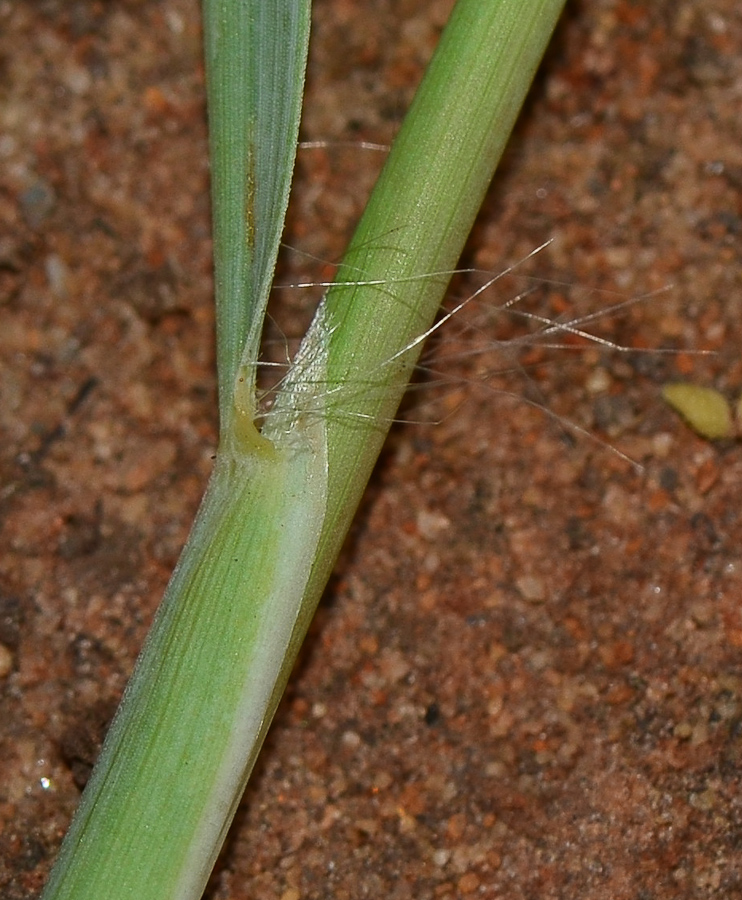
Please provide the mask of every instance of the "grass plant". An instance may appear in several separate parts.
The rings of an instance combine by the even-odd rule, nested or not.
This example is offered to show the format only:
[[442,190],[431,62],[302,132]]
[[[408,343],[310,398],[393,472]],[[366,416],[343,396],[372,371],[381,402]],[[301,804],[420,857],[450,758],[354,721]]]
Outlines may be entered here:
[[255,376],[264,316],[286,209],[298,132],[310,14],[309,0],[204,0],[204,16],[214,218],[220,442],[212,476],[196,520],[43,895],[44,900],[196,900],[203,891],[311,619],[411,373],[514,122],[563,5],[563,0],[459,0],[331,289],[326,294],[268,413],[258,421]]

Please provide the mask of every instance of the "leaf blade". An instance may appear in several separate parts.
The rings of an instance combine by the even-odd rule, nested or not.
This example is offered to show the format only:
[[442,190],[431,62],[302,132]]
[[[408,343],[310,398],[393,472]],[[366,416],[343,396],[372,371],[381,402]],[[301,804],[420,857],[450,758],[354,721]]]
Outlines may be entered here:
[[244,387],[239,391],[242,415],[251,419],[254,394],[254,362],[258,354],[263,321],[284,223],[296,153],[309,36],[310,0],[204,0],[204,38],[209,114],[210,154],[212,162],[212,192],[220,423],[222,439],[231,437],[236,414],[234,397],[237,378],[244,378]]

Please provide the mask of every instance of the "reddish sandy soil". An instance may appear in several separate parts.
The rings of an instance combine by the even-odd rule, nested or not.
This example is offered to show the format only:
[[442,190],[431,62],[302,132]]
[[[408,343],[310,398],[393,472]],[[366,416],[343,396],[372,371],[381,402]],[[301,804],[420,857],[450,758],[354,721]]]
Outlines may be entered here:
[[[741,371],[742,9],[735,0],[570,3],[467,252],[466,263],[498,272],[550,238],[552,243],[464,312],[435,346],[448,388],[425,388],[395,427],[209,889],[210,900],[513,898],[616,900],[742,897],[742,460],[738,443],[708,444],[689,430],[658,398],[662,383],[682,377],[738,395]],[[7,900],[32,899],[42,886],[209,475],[216,428],[206,154],[198,8],[193,0],[0,0],[0,895]],[[341,251],[384,154],[358,144],[391,140],[448,13],[449,0],[318,0],[303,137],[326,145],[302,151],[279,283],[322,280]],[[556,334],[571,350],[500,344],[535,331],[535,324],[498,308],[521,291],[534,289],[516,308],[569,321],[668,287],[666,291],[594,320],[589,327],[607,341],[643,350],[630,354]],[[284,333],[298,333],[318,292],[277,290],[275,315]],[[453,297],[466,297],[476,283],[459,279]]]

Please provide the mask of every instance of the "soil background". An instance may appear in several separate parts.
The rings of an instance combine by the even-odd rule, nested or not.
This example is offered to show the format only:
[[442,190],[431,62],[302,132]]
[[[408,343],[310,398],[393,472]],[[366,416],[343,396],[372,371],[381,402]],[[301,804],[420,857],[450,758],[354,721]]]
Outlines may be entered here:
[[[496,273],[552,242],[463,311],[436,340],[432,357],[446,384],[426,374],[394,428],[208,890],[210,900],[349,898],[588,898],[598,900],[742,897],[742,537],[740,444],[699,439],[659,398],[663,383],[684,378],[738,396],[741,386],[742,9],[736,0],[570,1],[462,263]],[[5,900],[35,898],[43,883],[194,514],[210,468],[216,433],[208,174],[198,5],[192,0],[0,0],[0,893]],[[317,0],[303,138],[296,185],[278,276],[281,285],[325,280],[340,254],[385,154],[364,144],[391,141],[447,16],[451,0]],[[299,334],[317,300],[318,290],[276,290],[273,339]],[[582,323],[605,342],[592,344],[565,330],[543,335],[542,321],[521,314]],[[481,281],[461,277],[452,286],[452,302],[469,295]]]

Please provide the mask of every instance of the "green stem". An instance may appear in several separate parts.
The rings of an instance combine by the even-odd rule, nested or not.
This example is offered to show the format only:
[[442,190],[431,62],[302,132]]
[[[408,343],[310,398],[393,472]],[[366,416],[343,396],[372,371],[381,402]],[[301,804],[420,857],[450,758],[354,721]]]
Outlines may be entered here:
[[[43,897],[52,900],[198,900],[336,556],[420,349],[420,337],[429,329],[448,282],[453,269],[564,1],[459,0],[333,287],[323,302],[260,436],[253,426],[252,370],[257,326],[251,318],[244,334],[222,337],[220,379],[223,440],[209,489]],[[243,155],[233,212],[244,217],[236,232],[217,230],[217,275],[245,298],[239,279],[252,277],[240,249],[257,237],[249,161]],[[221,332],[246,325],[227,300]],[[213,0],[223,13],[244,0]],[[228,191],[229,171],[214,175]],[[244,132],[239,132],[232,145],[239,154]],[[262,308],[262,282],[252,311]],[[228,105],[211,122],[229,119]],[[233,261],[223,240],[238,253]]]
[[302,447],[239,459],[219,458],[188,545],[175,572],[111,729],[44,896],[58,898],[130,898],[134,900],[182,900],[200,897],[272,716],[277,682],[285,682],[291,666],[283,658],[315,554],[318,536],[314,524],[324,516],[322,483],[326,469],[323,449],[307,435]]
[[[353,238],[338,276],[305,340],[318,345],[324,333],[328,342],[326,380],[317,386],[315,406],[326,421],[328,454],[327,513],[310,589],[313,599],[303,608],[296,639],[303,635],[317,598],[327,580],[422,347],[419,337],[429,330],[540,61],[564,4],[564,0],[458,0]],[[266,435],[281,431],[281,417],[292,407],[301,373],[294,373],[262,431]]]

